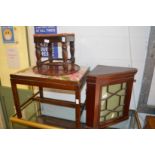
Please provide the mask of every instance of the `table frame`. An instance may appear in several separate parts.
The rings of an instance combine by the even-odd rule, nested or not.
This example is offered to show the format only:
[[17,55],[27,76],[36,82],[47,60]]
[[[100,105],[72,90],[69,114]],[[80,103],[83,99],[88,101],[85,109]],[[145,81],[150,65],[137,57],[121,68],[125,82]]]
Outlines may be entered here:
[[[12,89],[14,100],[14,102],[18,118],[22,118],[21,108],[31,99],[42,102],[50,104],[58,105],[59,106],[63,106],[71,108],[75,108],[75,118],[76,128],[81,128],[81,121],[80,123],[82,105],[81,100],[81,91],[84,85],[86,80],[86,76],[88,72],[88,69],[83,76],[80,81],[72,81],[53,79],[37,77],[32,77],[19,75],[15,74],[11,74],[10,77]],[[45,98],[43,94],[43,88],[50,88],[54,89],[65,90],[74,91],[75,93],[75,102],[68,101],[62,100],[58,100],[50,98]],[[40,97],[39,97],[35,95],[33,96],[25,102],[21,104],[19,98],[17,85],[19,84],[33,86],[37,86],[39,87],[39,91]]]

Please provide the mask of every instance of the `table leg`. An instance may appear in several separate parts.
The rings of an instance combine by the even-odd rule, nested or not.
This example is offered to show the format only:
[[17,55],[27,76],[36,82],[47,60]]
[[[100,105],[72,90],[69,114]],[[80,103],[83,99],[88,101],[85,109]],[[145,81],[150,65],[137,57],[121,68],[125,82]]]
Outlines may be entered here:
[[76,92],[76,107],[75,112],[76,110],[75,114],[76,112],[76,128],[81,128],[80,117],[81,119],[81,97],[80,90],[78,87],[78,90]]
[[12,81],[11,80],[12,90],[12,91],[14,99],[15,106],[17,115],[18,118],[22,118],[22,114],[20,108],[20,104],[19,97],[17,89],[17,84]]
[[39,88],[40,97],[43,98],[43,89],[44,88],[40,87]]
[[[43,95],[43,87],[39,87],[40,98],[41,98],[45,97]],[[39,115],[41,115],[41,102],[39,102],[38,105],[39,111]]]

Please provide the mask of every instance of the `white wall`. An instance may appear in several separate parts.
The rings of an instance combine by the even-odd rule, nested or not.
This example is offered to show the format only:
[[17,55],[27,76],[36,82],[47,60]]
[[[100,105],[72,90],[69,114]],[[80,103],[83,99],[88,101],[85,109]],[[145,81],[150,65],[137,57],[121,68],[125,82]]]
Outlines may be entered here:
[[[145,62],[147,51],[148,42],[150,30],[150,27],[129,27],[130,32],[131,48],[131,52],[132,56],[131,61],[131,66],[136,67],[138,69],[138,73],[136,75],[135,80],[136,78],[136,83],[133,85],[135,85],[134,90],[134,95],[132,95],[131,107],[138,107],[137,106],[140,92],[143,76]],[[133,104],[133,97],[135,101],[135,106]]]
[[134,91],[134,95],[132,95],[131,108],[136,108],[140,91],[141,86],[144,67],[148,41],[150,29],[150,27],[145,27],[139,26],[135,27],[119,26],[113,26],[107,27],[103,26],[105,27],[58,27],[58,32],[74,32],[76,37],[76,60],[77,64],[82,65],[91,66],[91,69],[92,68],[98,64],[107,65],[121,66],[128,67],[134,67],[138,69],[138,73],[137,73],[135,78],[136,80]]
[[[84,27],[74,26],[58,26],[58,33],[71,32],[75,33],[75,53],[76,63],[82,66],[90,66],[92,70],[97,64],[105,65],[109,65],[129,67],[134,67],[138,69],[138,72],[136,76],[136,82],[134,85],[134,95],[132,95],[131,108],[135,109],[137,105],[141,86],[143,73],[146,54],[147,50],[147,46],[150,28],[151,27],[142,27],[140,26],[136,27],[116,26],[104,27],[106,26],[100,27],[94,27],[88,26]],[[49,105],[43,108],[44,112],[52,115],[52,109]],[[59,109],[61,113],[65,115],[64,117],[71,117],[71,113],[69,114],[64,112]],[[85,90],[82,93],[83,98],[85,98]],[[48,93],[47,91],[47,95],[49,95]],[[72,96],[72,100],[74,99]]]
[[118,65],[123,64],[123,66],[127,66],[130,64],[129,53],[129,47],[128,34],[127,27],[59,27],[58,31],[61,33],[62,32],[71,32],[75,33],[75,37],[76,41],[75,40],[76,50],[76,62],[81,65],[84,65],[93,67],[97,65],[98,64],[102,64],[107,65],[105,64]]

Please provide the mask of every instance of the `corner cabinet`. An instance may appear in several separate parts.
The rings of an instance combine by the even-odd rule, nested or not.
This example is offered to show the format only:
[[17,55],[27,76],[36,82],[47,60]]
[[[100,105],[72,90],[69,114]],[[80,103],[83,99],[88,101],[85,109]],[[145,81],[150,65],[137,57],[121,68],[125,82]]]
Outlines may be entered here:
[[135,73],[136,75],[137,69],[133,68],[120,67],[106,66],[98,65],[88,74],[87,79],[86,101],[86,124],[87,128],[104,128],[114,124],[122,121],[128,119],[129,115],[129,108],[134,78]]

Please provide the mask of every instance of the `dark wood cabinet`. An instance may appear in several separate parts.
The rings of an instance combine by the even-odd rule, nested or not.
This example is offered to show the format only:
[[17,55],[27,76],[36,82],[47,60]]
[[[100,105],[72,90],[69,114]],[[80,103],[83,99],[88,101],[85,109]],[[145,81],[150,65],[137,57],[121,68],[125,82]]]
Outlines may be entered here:
[[86,124],[87,128],[104,128],[108,126],[124,120],[128,119],[129,115],[129,108],[134,78],[135,73],[136,75],[137,69],[133,68],[119,67],[107,66],[97,65],[87,76],[87,80],[86,101]]

